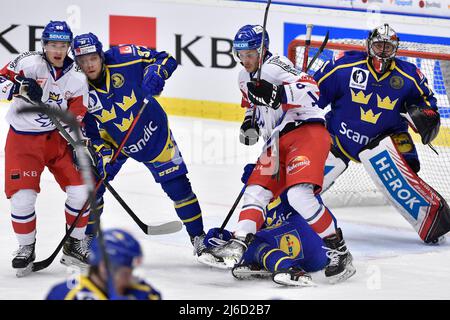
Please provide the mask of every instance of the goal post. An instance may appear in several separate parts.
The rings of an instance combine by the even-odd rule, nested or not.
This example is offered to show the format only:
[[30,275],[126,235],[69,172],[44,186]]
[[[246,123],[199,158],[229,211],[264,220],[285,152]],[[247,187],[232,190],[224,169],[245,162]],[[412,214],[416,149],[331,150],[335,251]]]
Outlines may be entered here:
[[[422,145],[419,136],[411,131],[412,136],[415,141],[421,163],[421,169],[418,175],[450,202],[450,46],[435,44],[427,44],[401,41],[396,57],[410,62],[418,66],[423,74],[427,77],[429,86],[434,92],[441,117],[441,128],[438,136],[432,143],[439,155],[435,154],[430,147]],[[349,167],[337,180],[332,187],[323,194],[323,199],[332,206],[353,206],[382,205],[387,203],[382,194],[377,189],[361,164],[350,162]],[[360,51],[366,51],[365,41],[352,39],[334,39],[329,41],[324,51],[314,63],[308,73],[312,74],[322,66],[324,62],[345,51],[355,50]],[[288,57],[299,70],[302,65],[303,53],[305,41],[301,39],[295,39],[288,45]],[[318,40],[311,40],[309,57],[314,56],[322,42]]]

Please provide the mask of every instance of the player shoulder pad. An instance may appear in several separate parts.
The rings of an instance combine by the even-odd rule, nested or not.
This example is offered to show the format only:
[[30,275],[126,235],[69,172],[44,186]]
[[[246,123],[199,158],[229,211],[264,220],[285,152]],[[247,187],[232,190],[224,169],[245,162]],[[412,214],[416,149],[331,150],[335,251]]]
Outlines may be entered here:
[[286,72],[290,73],[294,75],[300,76],[301,73],[300,70],[296,69],[293,64],[287,57],[278,55],[274,55],[269,58],[265,64],[266,68],[270,68],[271,71],[276,73],[281,72]]
[[414,64],[407,61],[401,60],[397,58],[395,58],[395,63],[396,67],[406,74],[414,78],[417,82],[419,84],[423,83],[426,79],[426,78],[419,68]]
[[337,66],[338,65],[348,64],[351,63],[359,61],[366,60],[367,59],[367,55],[365,52],[361,51],[344,51],[346,52],[341,52],[334,56],[333,59],[333,65]]
[[137,48],[135,45],[127,44],[128,45],[123,45],[111,47],[110,49],[105,52],[105,62],[107,65],[112,64],[116,64],[134,60],[138,58],[140,58],[137,53]]
[[21,70],[24,66],[25,67],[33,65],[42,60],[42,55],[40,52],[32,51],[28,51],[23,53],[18,56],[8,64],[8,69],[13,70],[17,70],[18,66]]

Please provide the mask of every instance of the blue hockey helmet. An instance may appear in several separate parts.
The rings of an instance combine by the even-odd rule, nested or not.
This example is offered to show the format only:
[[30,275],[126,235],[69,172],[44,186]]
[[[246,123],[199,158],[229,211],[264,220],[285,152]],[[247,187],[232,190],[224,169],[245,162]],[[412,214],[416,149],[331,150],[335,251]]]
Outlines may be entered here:
[[53,41],[72,42],[73,34],[70,28],[65,21],[50,21],[45,27],[42,34],[41,39],[44,45],[49,41]]
[[[120,229],[112,229],[104,231],[103,235],[105,250],[108,256],[109,262],[113,268],[124,266],[132,268],[139,262],[142,257],[142,252],[141,247],[137,240],[132,235],[125,231]],[[92,241],[91,248],[91,253],[89,257],[89,261],[92,266],[98,266],[103,257],[99,244],[98,237]]]
[[92,53],[97,53],[103,58],[104,57],[102,44],[96,35],[92,33],[85,34],[79,35],[75,37],[72,43],[72,53],[75,58],[84,55]]
[[[255,49],[259,50],[261,46],[262,37],[263,31],[263,27],[259,25],[245,25],[239,29],[233,40],[233,48],[235,51],[244,50],[251,50]],[[267,50],[269,47],[269,36],[266,30],[264,38],[264,45]]]

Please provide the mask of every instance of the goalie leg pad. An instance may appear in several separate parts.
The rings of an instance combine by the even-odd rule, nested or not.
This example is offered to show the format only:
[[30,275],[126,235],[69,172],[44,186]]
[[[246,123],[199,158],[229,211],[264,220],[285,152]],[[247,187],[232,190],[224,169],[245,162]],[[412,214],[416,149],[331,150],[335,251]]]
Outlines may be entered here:
[[426,242],[432,242],[450,230],[450,211],[448,205],[443,197],[425,182],[412,170],[396,147],[391,137],[386,137],[370,149],[363,150],[359,156],[362,163],[372,179],[381,191],[418,233],[421,239]]

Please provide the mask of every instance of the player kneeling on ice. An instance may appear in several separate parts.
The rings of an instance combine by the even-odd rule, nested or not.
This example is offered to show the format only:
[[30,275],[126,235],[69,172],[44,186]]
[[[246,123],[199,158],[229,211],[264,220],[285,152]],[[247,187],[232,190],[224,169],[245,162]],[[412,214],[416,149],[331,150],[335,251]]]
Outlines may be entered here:
[[111,229],[103,232],[104,248],[107,256],[108,266],[106,265],[102,250],[98,237],[91,242],[91,247],[92,253],[89,258],[90,267],[87,276],[79,276],[79,278],[69,280],[54,286],[47,295],[47,300],[111,300],[115,299],[146,300],[160,300],[161,296],[159,292],[150,286],[146,281],[133,276],[133,270],[141,263],[142,257],[142,251],[139,243],[132,235],[125,231],[118,229]]
[[[235,238],[231,232],[217,228],[209,230],[205,239],[205,244],[208,248],[205,254],[198,259],[206,264],[221,268],[232,268],[232,275],[238,279],[265,278],[271,277],[274,282],[284,285],[295,286],[314,286],[310,273],[325,269],[329,262],[327,255],[328,250],[324,242],[302,217],[289,206],[285,192],[274,201],[270,203],[266,209],[266,219],[261,229],[254,234],[249,234],[244,241]],[[225,255],[221,247],[226,245],[227,241],[237,242],[242,249],[238,254],[235,250]]]
[[[203,240],[204,236],[202,214],[199,203],[187,176],[188,171],[170,128],[167,116],[162,107],[154,97],[160,94],[167,80],[177,68],[177,61],[166,52],[159,52],[142,46],[130,45],[115,46],[104,52],[102,44],[95,34],[89,33],[76,36],[73,41],[72,52],[78,65],[88,78],[90,98],[88,112],[84,118],[86,134],[91,140],[97,159],[97,170],[100,177],[109,182],[116,176],[124,163],[131,158],[141,163],[148,169],[167,195],[173,201],[176,213],[185,226],[194,247],[194,254],[199,255],[203,249]],[[131,129],[131,133],[115,163],[110,163],[118,147]],[[105,189],[102,184],[97,194],[98,212],[103,212],[103,196]],[[95,233],[92,214],[86,233],[92,238]],[[137,123],[132,121],[138,119]]]
[[[65,21],[52,21],[45,26],[41,36],[43,52],[25,52],[0,70],[0,99],[12,100],[6,119],[10,125],[5,148],[5,192],[11,203],[11,216],[13,228],[19,243],[19,248],[12,261],[12,266],[17,272],[17,276],[22,276],[31,272],[35,254],[36,232],[36,217],[35,206],[37,195],[40,191],[40,177],[46,166],[67,196],[64,209],[67,226],[71,225],[87,200],[88,191],[73,161],[73,152],[67,141],[63,138],[47,115],[35,113],[19,113],[23,108],[31,107],[35,104],[44,103],[50,107],[72,113],[80,122],[87,110],[88,98],[88,90],[84,75],[80,73],[73,61],[68,55],[73,34]],[[80,266],[87,266],[88,251],[83,242],[89,214],[89,208],[83,214],[64,246],[62,262],[68,264],[76,264]],[[25,97],[28,101],[19,98],[18,94]]]
[[[323,111],[317,105],[319,92],[316,83],[310,76],[295,69],[292,64],[286,57],[272,54],[268,49],[269,39],[267,32],[263,40],[263,27],[255,25],[246,25],[237,32],[233,44],[235,55],[244,67],[239,76],[239,83],[242,94],[242,106],[247,109],[244,121],[241,127],[241,142],[247,145],[256,143],[260,132],[266,143],[267,150],[262,153],[248,180],[243,199],[243,204],[237,227],[234,232],[235,240],[229,242],[213,253],[218,258],[233,259],[234,252],[241,256],[245,246],[245,239],[248,234],[255,234],[264,224],[264,209],[272,199],[277,197],[284,192],[289,205],[304,218],[314,231],[323,239],[330,256],[330,262],[325,271],[331,282],[343,281],[356,273],[352,263],[352,257],[346,245],[341,232],[328,209],[316,197],[322,188],[325,161],[329,152],[331,143],[329,134],[325,127]],[[254,79],[260,55],[264,55],[261,69],[261,79],[258,84]],[[264,40],[264,45],[261,53],[261,44]]]
[[417,175],[420,169],[418,154],[408,130],[408,123],[419,133],[423,144],[428,144],[437,136],[440,126],[440,118],[436,100],[425,77],[415,65],[396,58],[399,41],[397,34],[387,23],[371,31],[367,41],[367,52],[349,51],[325,63],[314,75],[321,93],[318,105],[322,108],[332,105],[326,116],[328,129],[332,135],[333,145],[326,163],[327,172],[325,176],[323,190],[327,190],[347,168],[350,161],[361,162],[372,179],[390,202],[414,228],[425,243],[438,243],[450,229],[450,209],[444,198]]

